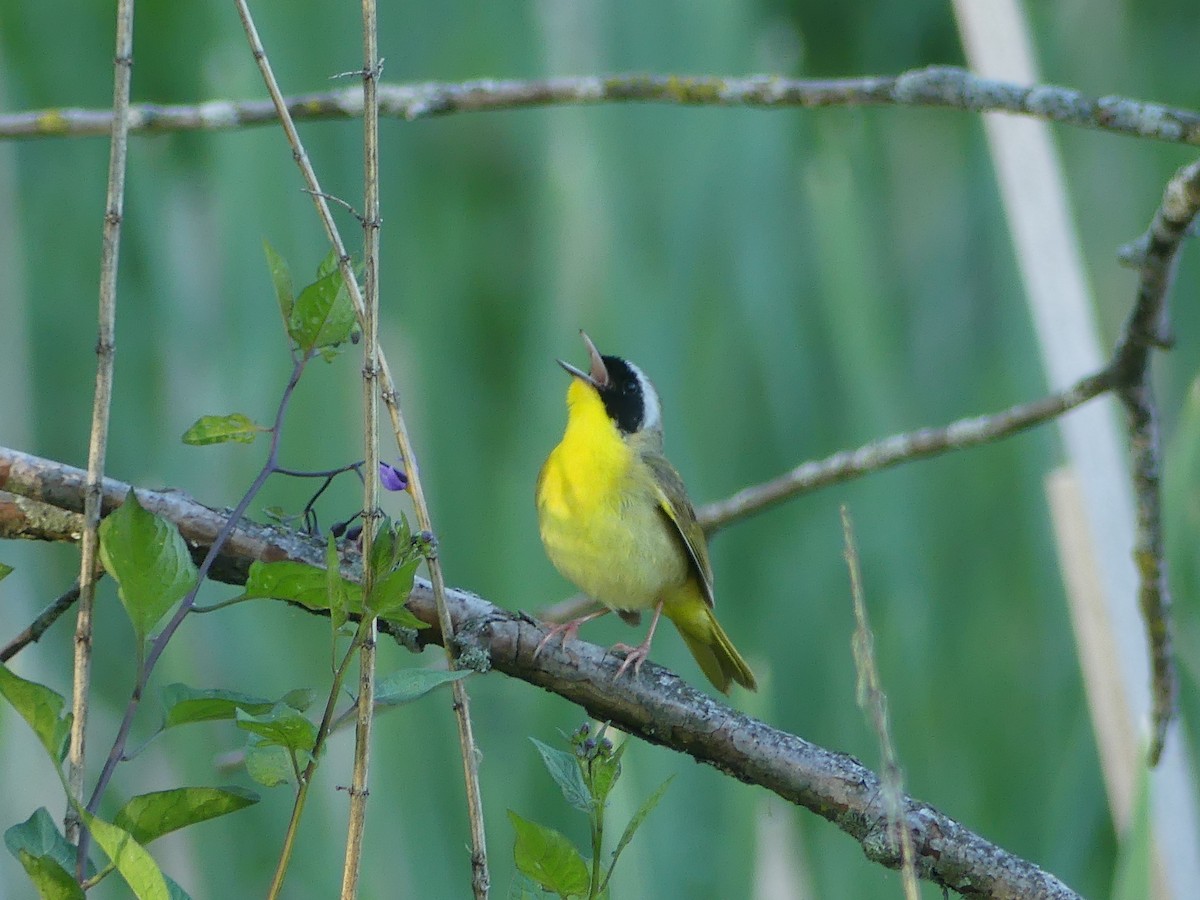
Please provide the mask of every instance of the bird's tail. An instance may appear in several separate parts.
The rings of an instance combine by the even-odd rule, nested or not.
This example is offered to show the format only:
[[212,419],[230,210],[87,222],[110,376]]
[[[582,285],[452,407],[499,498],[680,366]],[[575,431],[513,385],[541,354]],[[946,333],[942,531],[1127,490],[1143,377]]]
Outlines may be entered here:
[[664,612],[676,627],[704,673],[719,690],[727,694],[733,681],[752,691],[757,690],[757,683],[753,672],[734,646],[714,615],[713,610],[699,596],[694,596],[686,602],[664,604]]

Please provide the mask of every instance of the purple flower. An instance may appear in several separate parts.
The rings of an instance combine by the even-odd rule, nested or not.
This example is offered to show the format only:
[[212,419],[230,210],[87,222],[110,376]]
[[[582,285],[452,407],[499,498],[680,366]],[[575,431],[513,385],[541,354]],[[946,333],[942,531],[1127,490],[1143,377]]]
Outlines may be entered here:
[[379,476],[382,486],[389,491],[405,491],[408,486],[408,478],[403,470],[388,463],[380,461],[379,466]]

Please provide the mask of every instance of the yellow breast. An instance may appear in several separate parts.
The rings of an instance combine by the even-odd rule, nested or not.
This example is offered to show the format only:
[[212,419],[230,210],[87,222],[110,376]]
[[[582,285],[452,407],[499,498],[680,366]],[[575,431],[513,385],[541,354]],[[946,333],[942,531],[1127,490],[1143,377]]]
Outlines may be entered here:
[[664,517],[654,493],[649,470],[611,422],[595,389],[574,378],[568,392],[568,424],[562,440],[548,458],[538,479],[537,502],[540,530],[547,554],[558,570],[589,596],[614,609],[650,609],[664,591],[685,583],[688,573],[687,558],[679,538]]

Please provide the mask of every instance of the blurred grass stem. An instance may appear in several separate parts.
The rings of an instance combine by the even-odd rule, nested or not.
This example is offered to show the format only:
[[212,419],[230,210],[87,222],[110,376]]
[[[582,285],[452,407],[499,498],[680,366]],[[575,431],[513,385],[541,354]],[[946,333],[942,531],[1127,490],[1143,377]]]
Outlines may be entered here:
[[844,557],[848,567],[855,622],[852,643],[853,655],[857,677],[856,701],[866,715],[880,745],[882,791],[887,815],[888,840],[897,840],[900,850],[902,883],[906,900],[920,900],[920,891],[914,864],[915,856],[912,838],[906,823],[905,799],[902,770],[892,744],[886,696],[883,690],[874,652],[874,638],[868,618],[859,557],[851,518],[847,506],[841,505],[840,512],[844,544]]

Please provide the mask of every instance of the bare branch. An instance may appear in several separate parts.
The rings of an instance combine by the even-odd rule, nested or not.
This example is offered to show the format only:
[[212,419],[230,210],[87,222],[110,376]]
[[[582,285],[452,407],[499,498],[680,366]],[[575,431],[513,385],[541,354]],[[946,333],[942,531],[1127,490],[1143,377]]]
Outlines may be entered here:
[[[379,264],[380,193],[379,186],[379,113],[376,78],[378,63],[377,9],[374,0],[362,0],[364,66],[361,74],[364,105],[364,216],[359,220],[363,230],[364,295],[363,313],[364,349],[363,382],[365,478],[363,488],[363,524],[361,542],[363,558],[370,559],[377,524],[378,456],[378,398]],[[341,894],[342,900],[354,900],[358,892],[369,780],[370,736],[373,727],[376,659],[377,619],[368,613],[359,624],[358,632],[363,638],[360,649],[358,700],[356,707],[355,745],[350,796],[350,806]],[[374,574],[370,565],[363,569],[364,612],[374,581]]]
[[79,577],[79,597],[74,643],[71,729],[67,757],[67,783],[72,799],[68,804],[65,822],[66,840],[78,843],[76,875],[82,881],[87,862],[87,834],[82,833],[77,806],[82,800],[85,761],[93,624],[93,610],[99,542],[100,484],[105,468],[114,377],[117,276],[125,187],[133,45],[134,0],[120,0],[117,4],[111,139],[106,202],[103,220],[98,312],[97,362],[88,456],[88,477]]
[[1108,369],[1083,379],[1067,390],[1029,403],[1017,405],[995,414],[961,419],[941,428],[927,428],[882,439],[849,451],[842,451],[822,460],[806,462],[770,481],[741,490],[726,499],[705,505],[698,510],[698,519],[709,533],[793,496],[852,479],[905,462],[992,442],[1055,418],[1112,388],[1115,380]]
[[[465,591],[448,590],[446,600],[460,663],[483,671],[490,668],[554,692],[622,730],[707,763],[747,783],[758,784],[828,820],[860,843],[871,860],[896,869],[901,863],[896,844],[890,837],[880,778],[850,756],[825,749],[734,710],[653,663],[647,663],[638,678],[613,679],[620,661],[598,646],[583,642],[548,646],[534,659],[534,650],[544,632],[524,618]],[[971,897],[1076,899],[1078,895],[1053,875],[995,845],[926,803],[904,795],[901,799],[904,825],[912,837],[918,875]],[[318,540],[274,528],[243,523],[226,543],[212,577],[241,584],[253,559],[294,559],[323,566],[323,548]],[[0,447],[0,488],[72,510],[81,506],[84,472],[56,463]],[[176,523],[190,544],[204,544],[222,527],[224,514],[201,506],[182,493],[137,490],[144,506]],[[430,583],[420,578],[409,605],[413,612],[434,626],[419,633],[384,627],[407,647],[443,640]],[[103,495],[107,504],[118,504],[129,486],[106,479]]]
[[29,644],[37,642],[41,637],[79,598],[79,586],[77,582],[61,595],[36,617],[32,623],[6,644],[0,652],[0,662],[6,663]]
[[1171,600],[1167,578],[1161,508],[1161,455],[1159,419],[1150,376],[1150,350],[1171,346],[1167,298],[1174,275],[1181,243],[1200,209],[1200,160],[1178,170],[1166,187],[1163,200],[1146,233],[1122,251],[1123,260],[1140,272],[1136,303],[1126,323],[1115,353],[1114,371],[1119,381],[1117,392],[1127,413],[1130,431],[1133,488],[1136,506],[1136,532],[1134,559],[1140,577],[1139,602],[1148,633],[1153,682],[1153,724],[1149,754],[1152,764],[1158,762],[1175,708],[1177,681],[1173,662],[1170,617]]
[[[974,112],[1001,111],[1079,127],[1184,144],[1200,145],[1200,113],[1117,96],[1093,98],[1071,89],[1052,85],[1026,86],[981,78],[964,69],[940,66],[908,71],[898,75],[816,80],[793,79],[775,76],[732,77],[629,74],[556,78],[544,80],[480,80],[457,83],[379,85],[380,115],[408,120],[463,112],[621,102],[647,102],[695,106],[733,106],[765,108],[856,106],[892,106],[948,108]],[[140,104],[131,108],[130,130],[141,133],[231,130],[277,122],[277,113],[272,102],[216,100],[192,105]],[[107,134],[111,123],[110,111],[62,108],[0,115],[0,138],[68,137]],[[353,119],[363,114],[362,90],[351,88],[280,99],[293,120]]]

